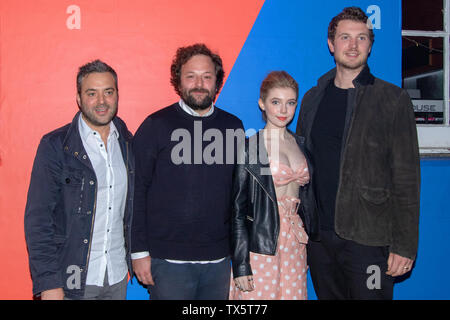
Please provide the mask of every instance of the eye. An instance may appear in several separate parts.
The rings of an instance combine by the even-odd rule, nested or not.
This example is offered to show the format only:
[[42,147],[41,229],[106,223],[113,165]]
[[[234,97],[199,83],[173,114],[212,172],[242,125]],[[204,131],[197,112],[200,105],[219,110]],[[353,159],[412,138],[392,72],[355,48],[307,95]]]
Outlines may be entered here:
[[359,39],[363,41],[367,40],[367,36],[360,36]]
[[290,106],[296,106],[297,105],[297,101],[289,101],[288,104]]
[[278,105],[280,103],[279,100],[277,100],[275,99],[270,102],[274,105]]
[[94,97],[95,96],[95,92],[88,92],[87,95],[89,97]]
[[107,90],[105,93],[105,95],[113,95],[114,91],[112,90]]

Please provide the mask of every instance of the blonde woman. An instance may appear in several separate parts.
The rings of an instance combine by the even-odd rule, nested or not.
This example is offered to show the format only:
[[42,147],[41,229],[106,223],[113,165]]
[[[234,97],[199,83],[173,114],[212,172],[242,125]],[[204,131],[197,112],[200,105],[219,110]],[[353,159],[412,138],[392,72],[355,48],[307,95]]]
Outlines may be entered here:
[[[237,166],[235,175],[232,229],[232,250],[233,278],[230,290],[230,299],[307,299],[306,277],[307,273],[306,252],[305,244],[309,240],[299,213],[299,208],[303,208],[299,195],[309,187],[310,171],[303,149],[303,139],[288,130],[287,126],[294,117],[298,98],[298,84],[286,71],[273,71],[266,77],[261,86],[259,104],[266,122],[265,128],[247,141],[244,154],[245,161]],[[251,161],[253,151],[259,161]],[[256,143],[251,143],[253,138]],[[252,146],[257,146],[255,151]]]

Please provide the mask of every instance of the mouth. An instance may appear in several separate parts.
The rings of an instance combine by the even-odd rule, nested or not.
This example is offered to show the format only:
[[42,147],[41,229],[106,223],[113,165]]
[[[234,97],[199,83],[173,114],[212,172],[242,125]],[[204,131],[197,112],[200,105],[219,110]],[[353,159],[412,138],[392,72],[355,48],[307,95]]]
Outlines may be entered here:
[[191,94],[208,94],[209,92],[207,90],[203,89],[194,89],[189,92]]
[[287,119],[287,117],[279,116],[276,117],[281,121],[286,121]]
[[357,52],[347,52],[345,55],[351,58],[357,58],[359,55],[359,53]]
[[106,115],[108,112],[109,108],[110,107],[102,105],[104,106],[99,106],[95,107],[94,111],[96,111],[94,112],[100,116]]

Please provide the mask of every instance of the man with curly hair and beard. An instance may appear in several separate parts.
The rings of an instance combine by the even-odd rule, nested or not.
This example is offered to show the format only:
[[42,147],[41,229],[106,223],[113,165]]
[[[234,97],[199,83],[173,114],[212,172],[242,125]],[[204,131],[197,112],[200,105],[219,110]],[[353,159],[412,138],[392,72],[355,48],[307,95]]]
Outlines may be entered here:
[[[243,129],[242,121],[214,105],[214,101],[223,83],[224,74],[221,58],[202,43],[178,49],[171,67],[171,83],[181,100],[148,116],[137,130],[133,145],[136,155],[135,211],[132,227],[132,250],[133,267],[139,281],[148,287],[151,299],[164,300],[170,299],[185,300],[209,299],[218,300],[227,299],[230,279],[230,224],[232,177],[235,163],[203,160],[210,140],[203,138],[209,132],[216,132],[225,138],[227,130]],[[215,156],[221,155],[224,160],[230,151],[223,142],[215,151]],[[188,147],[180,150],[180,144]]]

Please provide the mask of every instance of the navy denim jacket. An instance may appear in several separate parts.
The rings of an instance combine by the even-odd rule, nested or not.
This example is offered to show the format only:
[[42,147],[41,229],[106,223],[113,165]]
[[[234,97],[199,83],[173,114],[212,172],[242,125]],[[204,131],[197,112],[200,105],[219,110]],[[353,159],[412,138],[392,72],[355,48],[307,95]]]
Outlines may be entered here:
[[[46,290],[57,288],[64,288],[65,297],[78,299],[83,296],[87,273],[92,236],[95,217],[97,185],[96,175],[82,143],[78,128],[79,111],[71,123],[47,134],[42,138],[37,151],[32,171],[25,213],[25,233],[29,256],[29,263],[33,284],[33,294],[38,294]],[[130,253],[130,230],[133,206],[134,176],[134,161],[130,144],[132,137],[125,124],[120,118],[116,117],[113,121],[119,133],[119,142],[127,172],[128,180],[128,189],[124,219],[124,233],[127,256],[127,263],[132,276]]]

